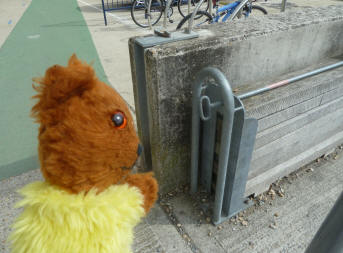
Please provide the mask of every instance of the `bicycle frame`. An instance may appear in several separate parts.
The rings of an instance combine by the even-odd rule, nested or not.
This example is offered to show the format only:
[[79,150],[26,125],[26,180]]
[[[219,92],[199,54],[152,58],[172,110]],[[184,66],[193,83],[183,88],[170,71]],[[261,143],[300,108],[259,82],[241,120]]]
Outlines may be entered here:
[[220,17],[221,19],[220,13],[227,11],[227,14],[222,18],[222,22],[225,22],[233,12],[237,6],[241,3],[240,1],[236,1],[236,2],[231,3],[220,8],[218,8],[216,12],[216,16],[214,18],[214,22],[219,22]]
[[[231,3],[220,8],[217,8],[216,14],[213,22],[219,22],[219,20],[221,17],[221,15],[220,14],[226,11],[227,12],[222,19],[222,22],[224,22],[233,14],[236,9],[241,3],[243,1],[236,1],[232,3]],[[243,14],[247,17],[248,17],[251,11],[251,5],[249,5],[249,11]],[[248,3],[250,2],[249,0]]]
[[[178,25],[177,29],[180,29],[187,19],[191,19],[188,25],[188,30],[191,30],[193,23],[194,18],[196,13],[201,16],[203,15],[207,17],[205,20],[201,20],[202,22],[196,24],[196,26],[200,26],[201,24],[208,23],[218,23],[221,18],[221,22],[225,22],[227,20],[232,20],[236,17],[240,18],[242,16],[248,17],[251,13],[253,8],[252,2],[254,2],[257,0],[237,0],[234,2],[226,5],[222,7],[215,6],[216,11],[215,15],[211,15],[210,13],[206,13],[202,12],[198,13],[199,6],[203,3],[204,0],[201,0],[198,4],[196,9],[193,11],[192,15],[184,18]],[[268,12],[261,7],[259,7],[261,11],[265,14]],[[210,7],[211,10],[211,4]]]

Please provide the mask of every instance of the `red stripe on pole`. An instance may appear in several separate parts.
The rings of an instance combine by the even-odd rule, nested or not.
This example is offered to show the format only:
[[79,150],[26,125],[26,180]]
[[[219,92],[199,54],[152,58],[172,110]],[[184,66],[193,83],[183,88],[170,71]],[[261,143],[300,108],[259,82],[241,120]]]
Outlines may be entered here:
[[280,81],[272,84],[268,86],[267,87],[271,89],[279,87],[289,83],[289,80],[282,80],[284,81]]

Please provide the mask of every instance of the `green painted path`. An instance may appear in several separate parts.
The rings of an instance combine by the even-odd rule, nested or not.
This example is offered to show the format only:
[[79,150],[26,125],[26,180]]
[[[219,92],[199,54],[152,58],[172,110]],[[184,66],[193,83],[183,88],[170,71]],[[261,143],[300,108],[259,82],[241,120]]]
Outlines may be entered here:
[[37,126],[29,116],[31,108],[34,102],[31,98],[34,94],[31,78],[44,75],[46,68],[54,64],[66,65],[68,59],[74,52],[80,58],[88,62],[92,62],[99,78],[107,82],[105,74],[87,26],[75,0],[33,0],[14,29],[0,49],[0,180],[7,177],[16,175],[28,170],[38,168],[37,149]]

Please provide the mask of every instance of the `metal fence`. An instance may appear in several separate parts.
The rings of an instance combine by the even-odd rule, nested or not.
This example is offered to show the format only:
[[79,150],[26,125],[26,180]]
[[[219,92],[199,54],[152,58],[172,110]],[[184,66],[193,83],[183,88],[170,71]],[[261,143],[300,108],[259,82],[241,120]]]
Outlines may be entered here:
[[117,10],[126,9],[130,9],[132,5],[133,0],[102,0],[102,6],[104,18],[105,25],[107,25],[107,21],[106,12]]

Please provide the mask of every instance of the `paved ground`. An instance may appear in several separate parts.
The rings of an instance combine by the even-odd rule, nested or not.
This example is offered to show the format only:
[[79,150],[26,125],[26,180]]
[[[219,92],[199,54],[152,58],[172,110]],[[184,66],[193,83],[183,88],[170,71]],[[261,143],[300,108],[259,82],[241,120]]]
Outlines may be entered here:
[[[202,196],[191,197],[181,189],[162,197],[160,201],[136,229],[136,235],[134,249],[135,253],[173,252],[192,253],[196,252],[209,253],[214,252],[218,253],[271,252],[299,253],[303,252],[342,190],[343,180],[343,149],[337,149],[334,153],[311,164],[272,185],[274,192],[270,191],[257,197],[254,206],[248,209],[235,218],[216,227],[210,224],[210,217],[199,208],[200,204],[208,200]],[[0,186],[0,252],[5,253],[9,252],[6,242],[10,229],[9,227],[20,211],[13,208],[13,204],[19,199],[15,191],[27,183],[37,180],[42,180],[39,170],[35,170],[18,176],[3,180]]]
[[[198,198],[194,199],[184,193],[184,189],[175,192],[163,197],[160,202],[136,229],[136,238],[134,248],[136,253],[161,252],[204,252],[303,252],[342,189],[343,181],[343,153],[338,149],[338,154],[311,164],[273,186],[276,191],[282,189],[285,193],[283,197],[276,195],[272,200],[272,192],[259,197],[256,201],[256,205],[235,219],[224,223],[220,226],[214,227],[208,221],[208,215],[199,209]],[[103,23],[103,17],[100,10],[101,6],[99,0],[78,0],[79,9],[85,18],[107,79],[124,97],[133,110],[134,105],[127,42],[129,37],[146,34],[151,32],[137,27],[132,22],[128,11],[114,12],[108,17],[109,24],[106,28]],[[13,203],[17,201],[18,197],[15,191],[24,185],[35,180],[41,180],[40,171],[36,170],[1,181],[0,188],[0,252],[9,252],[6,241],[10,229],[9,227],[19,212],[13,208]],[[0,2],[0,48],[5,42],[8,36],[30,3],[30,0],[13,1],[5,0]],[[324,2],[319,0],[289,0],[288,7],[292,9],[333,4],[343,4],[343,0],[328,0]],[[269,12],[278,12],[280,0],[261,3],[268,8]],[[179,18],[176,9],[174,9],[175,16],[174,28]],[[67,28],[75,26],[75,22],[62,25]],[[208,200],[200,198],[200,202]]]
[[[5,30],[0,29],[0,38],[6,38],[0,46],[0,85],[1,89],[0,100],[0,114],[2,119],[0,123],[0,131],[4,134],[0,135],[0,142],[4,144],[0,146],[0,179],[20,173],[31,167],[31,169],[37,167],[36,158],[37,152],[36,148],[37,144],[37,126],[29,116],[34,102],[31,98],[35,93],[32,87],[32,78],[42,76],[47,68],[55,64],[66,64],[69,57],[74,53],[81,56],[85,61],[92,62],[99,78],[103,81],[107,81],[106,77],[91,36],[76,1],[64,0],[37,0],[30,2],[15,1],[17,5],[11,2],[7,6],[1,1],[0,13],[4,13],[7,18],[0,17]],[[51,15],[52,10],[59,15]],[[16,12],[11,13],[12,9]]]

